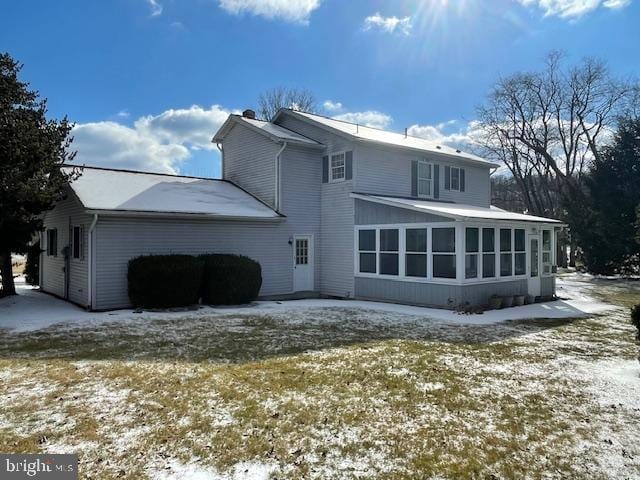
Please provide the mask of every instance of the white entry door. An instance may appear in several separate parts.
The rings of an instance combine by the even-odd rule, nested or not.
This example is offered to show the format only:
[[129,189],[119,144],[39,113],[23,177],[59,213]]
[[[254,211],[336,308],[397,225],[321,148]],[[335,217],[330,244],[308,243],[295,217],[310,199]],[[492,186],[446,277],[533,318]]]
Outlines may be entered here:
[[310,291],[314,289],[314,272],[313,249],[313,237],[308,235],[296,235],[294,238],[293,250],[294,272],[294,283],[293,287],[294,291]]
[[541,283],[540,276],[541,272],[540,263],[540,247],[539,234],[534,234],[529,237],[529,241],[530,253],[529,257],[530,263],[529,268],[528,291],[529,294],[535,297],[540,296],[541,292]]

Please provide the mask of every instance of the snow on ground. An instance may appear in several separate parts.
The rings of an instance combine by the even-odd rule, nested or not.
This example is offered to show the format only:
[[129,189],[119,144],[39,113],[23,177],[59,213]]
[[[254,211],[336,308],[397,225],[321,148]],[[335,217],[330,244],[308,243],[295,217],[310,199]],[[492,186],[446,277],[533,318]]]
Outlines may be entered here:
[[570,278],[557,280],[557,293],[562,300],[483,312],[482,314],[460,314],[451,310],[357,300],[311,299],[283,301],[259,301],[247,306],[231,307],[203,307],[193,311],[148,311],[137,313],[130,309],[107,312],[88,312],[77,306],[42,292],[25,284],[23,279],[17,279],[16,287],[19,295],[0,299],[0,328],[11,330],[17,332],[44,329],[56,324],[96,325],[108,322],[125,322],[142,319],[170,320],[185,317],[202,317],[238,314],[260,315],[281,314],[292,310],[299,314],[305,311],[329,308],[357,309],[375,312],[420,317],[451,324],[489,325],[510,320],[517,320],[537,318],[575,318],[610,310],[613,306],[598,302],[588,295],[589,284],[575,276]]
[[163,469],[152,469],[149,471],[150,477],[156,480],[268,480],[276,467],[258,462],[241,462],[235,465],[229,473],[222,474],[212,469],[200,466],[195,462],[185,464],[175,461],[171,461],[165,465]]

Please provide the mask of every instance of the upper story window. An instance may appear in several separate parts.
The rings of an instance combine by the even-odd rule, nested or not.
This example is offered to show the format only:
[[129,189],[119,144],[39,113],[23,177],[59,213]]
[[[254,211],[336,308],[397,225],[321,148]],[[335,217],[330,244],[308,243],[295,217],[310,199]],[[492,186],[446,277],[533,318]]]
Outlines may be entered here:
[[331,182],[343,181],[345,178],[346,166],[345,168],[346,160],[346,156],[344,152],[340,153],[334,154],[330,156],[330,167],[329,171],[330,175],[329,180]]
[[433,168],[432,164],[424,161],[418,161],[417,166],[417,195],[420,197],[431,197],[433,194]]
[[464,168],[445,166],[445,189],[450,191],[463,192],[465,191],[465,172]]

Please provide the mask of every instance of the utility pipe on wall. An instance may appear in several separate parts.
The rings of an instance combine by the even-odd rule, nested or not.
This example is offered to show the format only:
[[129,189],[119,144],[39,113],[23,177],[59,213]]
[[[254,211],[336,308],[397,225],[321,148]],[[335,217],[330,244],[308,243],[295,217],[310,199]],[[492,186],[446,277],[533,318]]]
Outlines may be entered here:
[[94,214],[93,219],[88,231],[88,291],[87,308],[92,310],[93,276],[93,253],[92,255],[93,245],[92,238],[94,230],[98,220],[98,214]]
[[275,191],[274,200],[274,206],[276,211],[279,212],[280,210],[280,156],[287,146],[287,142],[285,141],[280,149],[277,153],[275,157],[275,183],[274,187]]

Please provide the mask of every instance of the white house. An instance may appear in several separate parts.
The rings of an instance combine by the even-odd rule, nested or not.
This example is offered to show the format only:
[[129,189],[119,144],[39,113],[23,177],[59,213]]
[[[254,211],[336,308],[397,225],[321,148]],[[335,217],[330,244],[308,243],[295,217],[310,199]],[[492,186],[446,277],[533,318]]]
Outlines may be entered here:
[[369,299],[425,305],[485,304],[490,295],[529,294],[542,297],[554,295],[555,240],[560,221],[504,211],[490,205],[490,172],[499,166],[478,157],[427,140],[283,108],[272,122],[257,120],[252,111],[230,116],[213,138],[222,152],[222,180],[218,180],[85,167],[82,176],[70,186],[68,196],[47,213],[42,238],[41,289],[87,307],[100,310],[129,307],[126,276],[128,260],[139,255],[169,253],[242,253],[260,262],[263,272],[262,297],[325,296]]

